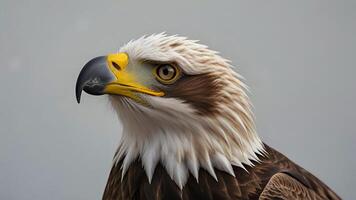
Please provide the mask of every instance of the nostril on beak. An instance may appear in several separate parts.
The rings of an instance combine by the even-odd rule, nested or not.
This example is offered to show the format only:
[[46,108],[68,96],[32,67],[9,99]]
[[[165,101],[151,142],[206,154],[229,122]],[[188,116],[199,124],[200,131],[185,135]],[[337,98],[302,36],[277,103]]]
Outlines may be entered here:
[[113,62],[112,63],[112,64],[116,69],[121,70],[121,68],[117,63]]

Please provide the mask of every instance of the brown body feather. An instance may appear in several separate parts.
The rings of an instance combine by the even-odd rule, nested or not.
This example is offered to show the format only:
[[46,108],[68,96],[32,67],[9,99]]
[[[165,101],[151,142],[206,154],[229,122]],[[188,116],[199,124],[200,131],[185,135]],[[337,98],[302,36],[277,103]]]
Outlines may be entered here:
[[199,172],[199,182],[191,175],[182,190],[180,189],[167,173],[163,166],[160,164],[156,167],[153,178],[151,183],[149,183],[140,160],[133,162],[122,179],[121,162],[119,162],[112,168],[103,197],[104,200],[114,200],[129,199],[166,200],[182,199],[186,200],[197,199],[220,199],[224,200],[235,199],[334,199],[340,199],[335,193],[317,178],[299,166],[277,151],[265,145],[266,156],[261,156],[261,161],[254,163],[254,167],[246,166],[246,170],[239,167],[234,167],[235,177],[219,170],[215,169],[218,180],[217,182],[209,173],[202,169]]

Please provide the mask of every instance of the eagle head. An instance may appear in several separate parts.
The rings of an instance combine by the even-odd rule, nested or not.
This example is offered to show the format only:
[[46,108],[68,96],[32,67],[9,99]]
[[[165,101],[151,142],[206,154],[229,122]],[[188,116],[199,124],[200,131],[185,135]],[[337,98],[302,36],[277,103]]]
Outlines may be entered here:
[[198,180],[199,169],[203,168],[216,178],[214,168],[224,171],[234,176],[232,165],[238,166],[251,165],[253,160],[258,160],[257,154],[263,153],[263,145],[256,133],[250,101],[246,93],[246,87],[241,78],[233,69],[229,61],[223,58],[214,51],[196,41],[175,35],[170,37],[163,33],[140,38],[129,42],[120,48],[119,52],[94,58],[87,63],[80,72],[76,86],[76,96],[79,104],[82,90],[89,94],[96,95],[108,94],[109,98],[123,125],[122,137],[114,160],[114,164],[121,160],[123,177],[133,161],[140,159],[150,182],[157,163],[162,164],[170,176],[181,189],[185,185],[189,172]]

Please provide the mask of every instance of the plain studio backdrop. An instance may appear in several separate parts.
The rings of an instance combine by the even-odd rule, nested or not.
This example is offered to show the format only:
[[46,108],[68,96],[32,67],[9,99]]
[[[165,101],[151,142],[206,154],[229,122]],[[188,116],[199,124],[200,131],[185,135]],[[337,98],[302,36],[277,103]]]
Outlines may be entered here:
[[15,200],[50,199],[54,200],[73,199],[100,199],[111,167],[111,161],[120,137],[121,126],[106,97],[95,97],[84,94],[80,106],[76,102],[74,94],[75,81],[82,66],[91,58],[117,51],[122,44],[143,35],[165,31],[169,34],[177,34],[199,40],[232,61],[237,71],[245,77],[251,91],[251,97],[256,115],[258,132],[264,141],[282,152],[321,179],[345,199],[355,199],[356,171],[356,127],[356,91],[356,54],[356,1],[344,1],[309,0],[301,1],[208,1],[204,0],[154,1],[131,1],[127,0],[99,1],[54,1],[0,0],[0,86],[0,199]]

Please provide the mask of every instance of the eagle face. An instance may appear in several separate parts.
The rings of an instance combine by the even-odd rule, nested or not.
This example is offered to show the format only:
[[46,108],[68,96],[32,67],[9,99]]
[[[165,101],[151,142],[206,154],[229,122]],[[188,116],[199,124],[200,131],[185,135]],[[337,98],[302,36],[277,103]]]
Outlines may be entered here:
[[120,48],[119,53],[94,58],[85,65],[79,75],[76,86],[76,96],[79,104],[82,90],[93,95],[99,95],[108,94],[114,108],[117,112],[123,126],[123,133],[115,160],[123,160],[123,175],[134,160],[140,157],[149,180],[151,180],[155,167],[158,162],[162,163],[173,180],[182,188],[190,171],[197,180],[199,167],[205,168],[216,179],[214,167],[234,175],[232,165],[244,166],[242,164],[252,165],[251,160],[258,160],[256,153],[263,151],[263,146],[255,131],[250,102],[245,92],[246,88],[239,75],[233,71],[229,62],[207,47],[185,37],[173,36],[168,36],[163,33],[140,38],[130,42]]
[[[113,98],[117,99],[121,98],[127,101],[133,101],[143,106],[154,108],[154,106],[158,106],[170,98],[180,102],[175,102],[175,104],[185,104],[197,113],[210,113],[218,107],[217,102],[224,99],[220,97],[226,84],[223,79],[229,77],[233,79],[235,74],[229,67],[228,61],[217,55],[215,51],[209,50],[207,46],[201,45],[192,40],[188,40],[184,37],[172,36],[167,36],[164,34],[157,34],[131,41],[120,49],[119,53],[112,54],[95,58],[88,62],[83,69],[78,78],[76,89],[77,99],[79,103],[82,89],[90,94],[97,95],[108,94]],[[236,79],[237,83],[242,85],[240,81]]]

